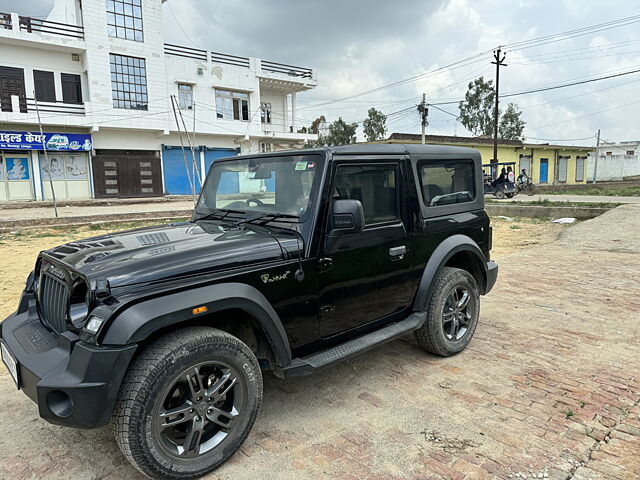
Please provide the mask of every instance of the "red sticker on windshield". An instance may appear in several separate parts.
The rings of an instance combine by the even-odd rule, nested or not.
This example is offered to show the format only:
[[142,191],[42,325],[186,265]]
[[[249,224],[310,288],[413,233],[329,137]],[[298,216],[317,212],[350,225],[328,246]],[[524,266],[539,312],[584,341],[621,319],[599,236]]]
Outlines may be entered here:
[[311,169],[315,167],[316,165],[316,163],[314,162],[308,162],[307,165],[307,169]]

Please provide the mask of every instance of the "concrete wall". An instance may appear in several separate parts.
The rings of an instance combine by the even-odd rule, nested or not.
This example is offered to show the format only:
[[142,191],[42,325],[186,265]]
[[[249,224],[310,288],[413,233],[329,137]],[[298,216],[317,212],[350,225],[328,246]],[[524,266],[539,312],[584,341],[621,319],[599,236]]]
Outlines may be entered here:
[[[640,155],[600,155],[598,159],[597,172],[597,181],[618,181],[629,177],[640,176]],[[588,168],[588,180],[593,181],[595,169],[595,157],[590,157]]]

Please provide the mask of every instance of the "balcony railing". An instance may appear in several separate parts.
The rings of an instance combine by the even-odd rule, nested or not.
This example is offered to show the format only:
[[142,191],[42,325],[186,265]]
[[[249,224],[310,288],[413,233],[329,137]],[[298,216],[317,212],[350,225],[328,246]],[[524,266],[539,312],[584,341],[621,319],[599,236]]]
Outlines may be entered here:
[[[250,68],[251,62],[249,57],[245,57],[206,50],[166,43],[164,47],[165,54],[181,57],[190,58],[202,61],[210,60],[212,63],[216,63],[235,66],[245,68]],[[313,69],[273,62],[263,60],[261,63],[261,71],[282,74],[301,79],[313,79]]]
[[301,78],[313,78],[313,73],[312,69],[284,64],[266,61],[261,62],[263,71],[285,74],[289,76]]
[[183,57],[190,58],[203,61],[207,61],[207,51],[199,49],[171,44],[164,44],[164,48],[165,54]]
[[8,29],[10,30],[13,28],[12,23],[11,14],[9,13],[0,12],[0,28]]
[[215,52],[211,52],[211,61],[214,63],[219,63],[233,65],[246,68],[249,68],[250,64],[250,58],[246,57],[232,55]]
[[85,109],[84,104],[80,104],[66,103],[62,101],[44,102],[46,101],[38,101],[38,108],[36,109],[35,99],[27,97],[26,100],[27,111],[32,112],[41,111],[39,112],[69,114],[78,114],[80,115],[85,114]]
[[42,33],[57,35],[74,38],[83,39],[84,37],[84,30],[83,26],[62,23],[46,20],[31,17],[19,16],[19,26],[20,30],[29,33],[37,32]]

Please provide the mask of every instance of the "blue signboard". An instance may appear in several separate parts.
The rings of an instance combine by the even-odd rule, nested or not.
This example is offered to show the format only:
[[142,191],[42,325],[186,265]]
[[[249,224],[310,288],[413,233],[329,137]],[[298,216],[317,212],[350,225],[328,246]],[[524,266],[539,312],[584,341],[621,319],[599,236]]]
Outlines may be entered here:
[[40,133],[26,132],[0,131],[0,149],[43,150],[43,135],[45,145],[47,150],[60,151],[89,151],[92,149],[91,134],[76,134],[44,133],[42,136]]

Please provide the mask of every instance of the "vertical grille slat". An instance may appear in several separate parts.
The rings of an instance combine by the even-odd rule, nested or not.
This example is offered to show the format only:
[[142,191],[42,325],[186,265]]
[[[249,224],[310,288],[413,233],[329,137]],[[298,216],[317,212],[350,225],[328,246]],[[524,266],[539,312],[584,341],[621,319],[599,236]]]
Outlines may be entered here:
[[67,285],[62,281],[51,275],[43,273],[39,285],[39,290],[38,301],[43,323],[44,323],[57,333],[61,333],[67,329],[66,322],[66,309],[68,302],[69,291]]

